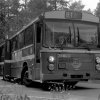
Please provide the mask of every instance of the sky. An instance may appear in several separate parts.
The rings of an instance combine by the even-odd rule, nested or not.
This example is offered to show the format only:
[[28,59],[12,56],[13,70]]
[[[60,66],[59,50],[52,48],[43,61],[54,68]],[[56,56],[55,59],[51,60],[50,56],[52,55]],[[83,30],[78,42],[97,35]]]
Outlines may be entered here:
[[[95,8],[96,10],[97,4],[100,0],[80,0],[83,2],[81,3],[85,5],[84,10],[86,10],[90,8],[93,12]],[[78,0],[72,0],[75,1],[80,1]]]
[[[85,5],[84,10],[86,10],[90,8],[93,12],[95,8],[96,10],[97,4],[100,0],[81,0],[83,5]],[[80,1],[78,0],[68,0],[73,2],[76,1]],[[23,0],[21,0],[21,1],[22,1]]]

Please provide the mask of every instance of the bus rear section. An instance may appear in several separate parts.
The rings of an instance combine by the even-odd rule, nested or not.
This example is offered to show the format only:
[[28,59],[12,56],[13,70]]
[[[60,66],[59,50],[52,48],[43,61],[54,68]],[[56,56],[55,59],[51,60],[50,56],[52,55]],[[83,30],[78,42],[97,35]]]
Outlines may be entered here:
[[4,55],[5,57],[4,53],[5,55],[4,49],[4,45],[5,47],[4,41],[0,46],[0,76],[3,76],[3,72],[4,62]]

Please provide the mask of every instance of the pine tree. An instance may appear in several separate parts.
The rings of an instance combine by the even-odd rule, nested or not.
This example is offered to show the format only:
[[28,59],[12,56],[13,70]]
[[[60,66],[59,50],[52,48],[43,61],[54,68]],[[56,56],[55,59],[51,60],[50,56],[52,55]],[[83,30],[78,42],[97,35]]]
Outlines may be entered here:
[[83,5],[81,0],[77,1],[76,1],[71,4],[69,8],[69,9],[73,10],[82,11],[84,7],[84,5]]
[[96,9],[95,10],[95,15],[99,17],[100,19],[100,1],[97,5]]

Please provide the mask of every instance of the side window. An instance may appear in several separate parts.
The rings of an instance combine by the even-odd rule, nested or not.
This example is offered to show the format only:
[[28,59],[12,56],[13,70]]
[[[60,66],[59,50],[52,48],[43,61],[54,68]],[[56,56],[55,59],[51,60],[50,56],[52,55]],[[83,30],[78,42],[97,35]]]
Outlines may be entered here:
[[22,48],[24,45],[24,35],[22,31],[18,36],[18,48]]
[[12,51],[19,49],[18,48],[18,37],[16,36],[11,40],[12,42]]
[[5,55],[4,51],[5,53],[4,44],[1,48],[0,46],[0,61],[3,61],[4,59],[4,53]]
[[25,45],[28,45],[33,43],[33,39],[34,29],[33,25],[29,26],[25,31]]
[[10,41],[7,41],[7,52],[10,52]]
[[1,59],[3,62],[5,54],[5,50],[4,45],[2,49],[2,54],[1,58],[3,59]]

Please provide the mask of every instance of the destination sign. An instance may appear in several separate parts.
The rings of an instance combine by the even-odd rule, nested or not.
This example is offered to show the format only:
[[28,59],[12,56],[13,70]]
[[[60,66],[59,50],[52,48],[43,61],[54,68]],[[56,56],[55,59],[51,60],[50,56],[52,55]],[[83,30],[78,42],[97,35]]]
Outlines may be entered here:
[[82,13],[77,11],[66,11],[65,14],[65,18],[70,19],[82,19]]

